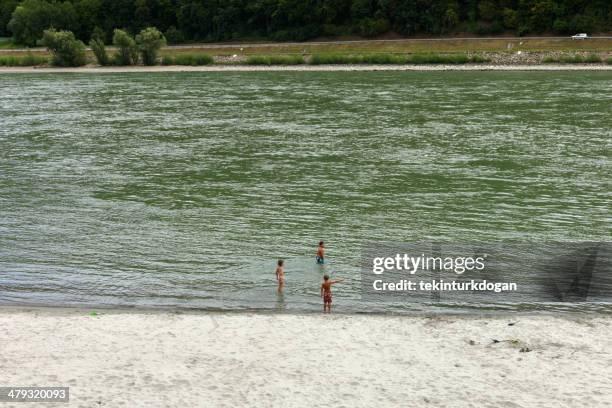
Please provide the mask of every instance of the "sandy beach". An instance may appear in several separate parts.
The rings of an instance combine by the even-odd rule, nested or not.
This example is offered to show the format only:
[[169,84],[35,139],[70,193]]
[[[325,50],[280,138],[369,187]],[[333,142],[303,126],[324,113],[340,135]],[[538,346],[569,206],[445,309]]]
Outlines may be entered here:
[[584,64],[568,64],[514,65],[469,64],[463,65],[285,65],[262,66],[242,65],[175,66],[129,66],[109,67],[89,66],[73,68],[5,67],[0,67],[0,73],[115,73],[144,72],[238,72],[261,71],[612,71],[612,65]]
[[[225,407],[245,406],[278,407],[342,406],[483,407],[603,407],[612,403],[612,318],[603,316],[571,315],[515,315],[479,317],[428,316],[303,315],[101,311],[94,315],[88,310],[2,308],[0,312],[0,369],[3,386],[70,386],[70,407],[169,407],[192,406]],[[3,403],[2,406],[27,407],[28,403]],[[44,406],[67,406],[49,403]]]

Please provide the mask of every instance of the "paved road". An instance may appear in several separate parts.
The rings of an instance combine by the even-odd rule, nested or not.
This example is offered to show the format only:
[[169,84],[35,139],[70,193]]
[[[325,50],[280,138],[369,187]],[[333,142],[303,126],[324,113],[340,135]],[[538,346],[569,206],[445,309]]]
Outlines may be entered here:
[[[423,42],[466,41],[492,41],[499,40],[514,41],[537,40],[570,40],[569,36],[546,36],[542,37],[458,37],[436,38],[409,38],[393,39],[371,40],[354,40],[332,41],[283,42],[236,43],[205,43],[178,45],[171,45],[164,48],[169,49],[189,49],[193,48],[204,49],[233,48],[237,49],[244,48],[251,48],[264,46],[269,47],[301,46],[324,45],[339,45],[348,44],[371,43],[410,42]],[[45,50],[44,46],[39,48],[0,49],[0,52],[23,52],[40,50],[39,51]],[[599,39],[611,40],[612,36],[594,36],[584,40],[576,40],[578,41],[601,40]]]

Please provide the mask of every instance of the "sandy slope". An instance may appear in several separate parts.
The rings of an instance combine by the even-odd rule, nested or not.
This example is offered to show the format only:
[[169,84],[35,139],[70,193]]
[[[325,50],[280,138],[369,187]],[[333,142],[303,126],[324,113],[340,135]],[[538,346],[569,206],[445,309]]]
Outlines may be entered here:
[[[612,317],[564,316],[526,316],[475,318],[445,317],[402,317],[323,315],[199,314],[104,312],[97,316],[89,316],[86,311],[69,311],[54,309],[13,310],[0,308],[0,385],[25,386],[70,386],[71,407],[170,407],[174,406],[231,407],[239,406],[284,407],[340,406],[351,407],[397,406],[436,407],[603,407],[612,404]],[[34,404],[16,403],[15,407],[38,406]],[[493,343],[492,339],[518,341]],[[67,406],[63,404],[44,404],[48,406]],[[533,351],[520,352],[525,346]]]
[[74,68],[48,68],[26,67],[0,67],[0,74],[5,73],[106,73],[149,72],[206,72],[235,71],[612,71],[612,65],[584,64],[560,65],[551,64],[537,65],[501,65],[479,64],[466,64],[464,65],[307,65],[273,66],[225,65],[195,66],[143,66],[121,67],[104,67],[90,66]]

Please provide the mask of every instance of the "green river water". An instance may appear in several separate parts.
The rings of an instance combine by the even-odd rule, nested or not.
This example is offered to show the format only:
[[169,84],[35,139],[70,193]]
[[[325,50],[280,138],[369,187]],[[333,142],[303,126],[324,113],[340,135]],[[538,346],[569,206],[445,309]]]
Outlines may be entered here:
[[[0,304],[85,305],[225,309],[318,310],[321,269],[313,264],[317,242],[325,239],[329,261],[324,271],[349,280],[336,288],[335,301],[340,311],[367,311],[360,305],[359,263],[362,246],[379,241],[411,242],[432,240],[500,242],[510,240],[524,242],[580,240],[610,241],[611,231],[612,72],[225,72],[217,73],[45,74],[0,74]],[[286,259],[287,288],[283,297],[276,296],[274,269],[278,257]],[[429,310],[427,305],[408,305],[388,311]]]

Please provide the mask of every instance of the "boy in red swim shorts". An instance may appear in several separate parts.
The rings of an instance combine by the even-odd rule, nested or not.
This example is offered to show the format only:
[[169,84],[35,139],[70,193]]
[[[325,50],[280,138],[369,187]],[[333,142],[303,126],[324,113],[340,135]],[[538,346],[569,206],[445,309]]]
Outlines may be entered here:
[[338,283],[343,281],[345,279],[330,280],[329,275],[324,275],[323,279],[324,279],[320,290],[321,296],[323,300],[323,309],[324,313],[327,312],[331,313],[332,294],[331,289],[332,284]]

